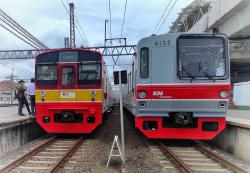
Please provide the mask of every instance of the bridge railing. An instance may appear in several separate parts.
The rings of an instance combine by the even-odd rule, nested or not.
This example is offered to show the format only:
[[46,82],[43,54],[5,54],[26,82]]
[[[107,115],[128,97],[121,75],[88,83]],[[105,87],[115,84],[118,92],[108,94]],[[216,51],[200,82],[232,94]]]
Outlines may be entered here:
[[233,52],[239,51],[244,52],[250,52],[250,40],[237,40],[235,41],[231,40],[229,46],[230,51]]

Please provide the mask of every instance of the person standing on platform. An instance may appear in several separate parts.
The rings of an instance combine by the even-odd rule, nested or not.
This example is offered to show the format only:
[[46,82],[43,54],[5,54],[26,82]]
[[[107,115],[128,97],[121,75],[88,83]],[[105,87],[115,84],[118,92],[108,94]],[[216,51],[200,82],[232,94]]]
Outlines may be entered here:
[[35,79],[33,78],[31,78],[31,82],[28,86],[27,88],[27,92],[29,96],[30,100],[31,112],[32,116],[35,116]]
[[27,110],[29,113],[30,116],[31,114],[31,113],[27,99],[25,93],[26,89],[27,89],[25,85],[24,86],[24,82],[25,81],[22,80],[18,81],[18,84],[16,88],[16,96],[18,100],[19,104],[18,111],[18,115],[22,116],[26,115],[22,113],[23,104],[24,105],[25,105],[27,109]]

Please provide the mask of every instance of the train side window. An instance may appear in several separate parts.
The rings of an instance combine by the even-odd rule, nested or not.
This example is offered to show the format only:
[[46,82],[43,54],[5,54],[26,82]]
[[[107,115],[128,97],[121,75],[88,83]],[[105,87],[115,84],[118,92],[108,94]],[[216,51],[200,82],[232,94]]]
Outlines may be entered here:
[[37,85],[40,86],[56,86],[57,84],[57,65],[55,64],[39,64],[35,67],[37,68],[36,73]]
[[62,86],[74,86],[74,67],[63,67],[62,70],[62,75],[61,73],[62,79]]
[[148,78],[149,76],[149,48],[143,47],[142,49],[141,47],[140,56],[140,77],[143,78]]

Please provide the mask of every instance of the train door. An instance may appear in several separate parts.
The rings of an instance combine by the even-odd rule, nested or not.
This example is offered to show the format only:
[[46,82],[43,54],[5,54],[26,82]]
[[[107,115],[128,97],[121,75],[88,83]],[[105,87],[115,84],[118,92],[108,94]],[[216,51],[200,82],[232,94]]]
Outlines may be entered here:
[[[152,101],[151,106],[156,109],[171,109],[171,102],[172,101],[168,100],[173,98],[174,77],[174,71],[175,67],[174,60],[174,54],[173,47],[156,47],[152,48],[152,56],[151,61],[152,67],[151,65],[152,79],[151,77],[152,85]],[[166,100],[163,103],[162,100]]]
[[174,82],[174,70],[175,66],[174,63],[174,59],[173,48],[171,47],[155,47],[157,48],[152,48],[152,55],[151,62],[152,66],[151,72],[152,70],[152,85],[157,84],[173,84]]
[[76,75],[77,77],[76,73],[77,65],[75,64],[60,64],[60,69],[59,67],[60,73],[60,100],[61,102],[68,101],[75,101],[76,99],[77,94],[75,88],[76,90]]

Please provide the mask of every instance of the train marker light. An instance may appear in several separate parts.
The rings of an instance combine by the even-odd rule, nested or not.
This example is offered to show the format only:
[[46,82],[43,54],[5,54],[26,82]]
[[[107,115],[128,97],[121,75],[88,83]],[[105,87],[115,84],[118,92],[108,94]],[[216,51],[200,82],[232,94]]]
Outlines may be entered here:
[[147,96],[147,93],[144,91],[139,91],[139,96],[142,100],[143,99]]
[[41,90],[40,93],[40,94],[43,98],[46,94],[46,91],[45,90]]
[[43,119],[44,124],[45,123],[49,123],[50,121],[50,117],[48,116],[44,116]]
[[220,97],[224,99],[228,98],[229,96],[229,92],[224,90],[225,91],[221,91],[220,93]]
[[91,90],[90,93],[91,96],[94,97],[96,96],[96,91],[95,90]]

